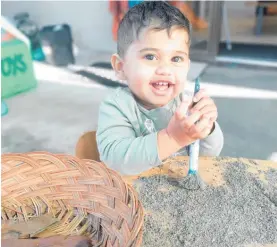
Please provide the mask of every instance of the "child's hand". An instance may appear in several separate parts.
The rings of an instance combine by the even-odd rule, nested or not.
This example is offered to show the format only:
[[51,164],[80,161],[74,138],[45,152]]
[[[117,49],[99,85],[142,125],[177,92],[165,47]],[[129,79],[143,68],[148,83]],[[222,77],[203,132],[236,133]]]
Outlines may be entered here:
[[202,139],[208,136],[211,131],[213,124],[210,123],[210,119],[208,117],[204,117],[201,111],[194,110],[188,117],[186,114],[189,107],[189,101],[184,101],[180,105],[171,119],[166,130],[168,135],[172,138],[182,147],[186,146],[192,143],[198,139]]
[[210,124],[214,125],[214,123],[216,120],[218,116],[217,108],[213,100],[207,95],[205,90],[201,90],[194,96],[192,104],[189,106],[189,110],[190,114],[191,114],[198,111],[200,112],[201,116],[209,119]]

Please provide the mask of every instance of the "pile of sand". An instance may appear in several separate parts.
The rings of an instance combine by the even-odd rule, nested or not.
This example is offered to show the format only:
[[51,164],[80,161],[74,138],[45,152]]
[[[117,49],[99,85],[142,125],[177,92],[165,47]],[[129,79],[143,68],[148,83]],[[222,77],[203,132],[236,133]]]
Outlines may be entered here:
[[[158,246],[169,247],[182,247],[186,246],[191,247],[221,247],[228,246],[232,247],[243,246],[273,246],[277,245],[277,169],[273,166],[263,166],[254,162],[250,162],[245,160],[238,160],[222,159],[211,165],[206,167],[206,173],[202,170],[202,178],[210,182],[204,190],[191,191],[177,186],[165,175],[146,177],[142,177],[134,182],[134,186],[138,192],[146,213],[144,234],[142,247],[154,247]],[[208,176],[209,170],[212,175]]]

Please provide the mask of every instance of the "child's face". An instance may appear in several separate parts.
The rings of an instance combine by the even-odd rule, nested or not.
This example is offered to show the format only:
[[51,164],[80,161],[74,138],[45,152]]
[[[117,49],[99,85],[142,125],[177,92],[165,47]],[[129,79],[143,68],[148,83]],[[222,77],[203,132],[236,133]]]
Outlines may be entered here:
[[188,33],[182,28],[172,28],[170,37],[168,34],[167,30],[157,31],[149,29],[142,32],[139,39],[130,45],[123,60],[116,65],[120,70],[121,79],[127,80],[128,86],[137,99],[145,108],[150,109],[160,107],[165,105],[179,94],[183,90],[186,83],[189,66],[189,56]]

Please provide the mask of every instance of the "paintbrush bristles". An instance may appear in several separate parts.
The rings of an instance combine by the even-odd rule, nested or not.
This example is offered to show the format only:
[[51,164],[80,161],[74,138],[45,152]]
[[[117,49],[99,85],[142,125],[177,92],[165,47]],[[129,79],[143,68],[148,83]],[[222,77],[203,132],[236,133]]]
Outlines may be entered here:
[[188,174],[183,180],[179,181],[179,186],[184,188],[188,190],[200,190],[198,189],[204,190],[206,186],[206,185],[202,179],[200,178],[199,174]]

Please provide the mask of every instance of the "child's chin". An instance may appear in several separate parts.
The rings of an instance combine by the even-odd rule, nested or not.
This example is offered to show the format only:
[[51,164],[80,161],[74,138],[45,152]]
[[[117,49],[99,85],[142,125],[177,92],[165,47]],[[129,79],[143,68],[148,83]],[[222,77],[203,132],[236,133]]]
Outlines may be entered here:
[[175,97],[170,98],[172,97],[170,97],[163,99],[159,99],[152,102],[152,105],[156,107],[161,107],[166,105]]

